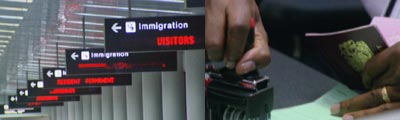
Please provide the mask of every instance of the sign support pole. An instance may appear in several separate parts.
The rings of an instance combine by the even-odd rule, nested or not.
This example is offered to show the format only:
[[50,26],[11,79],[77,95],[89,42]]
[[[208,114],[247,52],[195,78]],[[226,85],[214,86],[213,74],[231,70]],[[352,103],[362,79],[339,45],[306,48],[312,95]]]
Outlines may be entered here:
[[[28,82],[28,71],[26,71],[26,79]],[[39,74],[40,74],[40,73],[39,72]],[[18,87],[17,86],[17,88],[18,88]]]
[[[3,103],[5,106],[7,99],[6,92],[4,90],[3,95],[4,99]],[[1,105],[0,107],[2,107]]]
[[[56,44],[56,65],[58,69],[59,65],[59,53],[58,48],[59,50],[58,43],[57,41]],[[40,73],[39,72],[39,74],[40,74]]]
[[85,18],[83,15],[82,20],[82,31],[83,45],[83,49],[86,49],[86,37],[85,24]]
[[42,77],[40,73],[41,73],[41,61],[42,60],[38,59],[38,67],[39,79],[42,79]]
[[128,0],[128,15],[129,13],[128,17],[131,18],[132,18],[132,6],[131,5],[132,1],[130,0]]

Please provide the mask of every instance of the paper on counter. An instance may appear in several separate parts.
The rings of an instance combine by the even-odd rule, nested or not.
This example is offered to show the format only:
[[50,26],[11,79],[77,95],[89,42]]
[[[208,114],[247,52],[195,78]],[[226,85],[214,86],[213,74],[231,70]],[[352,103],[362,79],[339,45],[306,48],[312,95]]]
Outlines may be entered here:
[[330,106],[339,102],[353,97],[357,95],[359,95],[358,94],[342,84],[338,84],[338,85],[313,102],[304,104],[302,105],[274,110],[272,112],[272,117],[271,115],[272,120],[341,120],[341,118],[340,117],[332,116],[330,113]]

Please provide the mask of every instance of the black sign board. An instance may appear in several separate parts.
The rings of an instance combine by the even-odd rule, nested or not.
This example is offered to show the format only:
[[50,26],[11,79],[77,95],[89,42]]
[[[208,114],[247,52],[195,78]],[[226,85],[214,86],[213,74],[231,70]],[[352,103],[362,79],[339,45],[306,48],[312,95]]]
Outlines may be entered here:
[[[64,96],[68,95],[88,95],[97,94],[101,94],[101,88],[99,87],[81,88],[72,88],[74,87],[66,88],[40,88],[29,86],[27,86],[31,88],[27,89],[17,89],[17,96],[22,97],[32,97],[37,96],[56,95]],[[32,81],[30,83],[36,84],[38,81]]]
[[102,86],[123,85],[131,85],[132,83],[132,78],[131,73],[127,74],[114,74],[94,75],[69,75],[59,78],[51,78],[47,80],[41,81],[32,81],[28,81],[28,86],[29,84],[33,85],[36,84],[37,86],[35,87],[39,87],[39,84],[42,84],[44,89],[55,88],[64,88],[77,87],[75,88],[82,87],[87,87]]
[[78,96],[60,96],[54,95],[51,95],[47,96],[42,96],[26,97],[10,96],[8,96],[8,102],[9,104],[16,103],[21,103],[38,102],[50,102],[67,101],[79,101],[80,99],[80,97]]
[[62,106],[65,104],[62,102],[34,102],[18,103],[12,102],[10,103],[9,104],[9,108],[24,108],[35,107],[50,106]]
[[85,74],[111,73],[125,73],[138,72],[161,71],[177,71],[177,52],[162,52],[140,53],[116,52],[104,52],[104,49],[71,49],[66,51],[66,58],[68,75]]
[[183,16],[161,17],[136,18],[122,19],[105,19],[105,46],[107,52],[124,51],[149,51],[172,50],[202,49],[204,49],[205,45],[205,19],[204,15],[202,16]]
[[54,78],[59,78],[64,76],[68,74],[67,73],[65,69],[66,68],[44,68],[42,69],[43,73],[42,71],[43,77],[43,79]]
[[29,80],[28,79],[27,84],[28,91],[24,91],[24,94],[23,95],[19,95],[21,94],[20,91],[17,91],[17,94],[20,96],[29,96],[29,90],[36,89],[44,89],[44,81],[42,80]]
[[10,108],[9,105],[0,105],[0,114],[16,114],[31,113],[37,113],[41,112],[41,108],[40,107],[28,108]]
[[186,6],[187,8],[194,7],[204,7],[205,5],[205,0],[186,0],[185,3],[186,1]]

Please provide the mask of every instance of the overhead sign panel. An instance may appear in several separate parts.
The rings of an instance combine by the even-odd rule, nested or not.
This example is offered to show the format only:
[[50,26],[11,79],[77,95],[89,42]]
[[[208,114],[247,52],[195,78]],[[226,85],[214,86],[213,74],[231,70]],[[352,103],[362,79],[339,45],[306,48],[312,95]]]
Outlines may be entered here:
[[204,15],[202,16],[183,16],[161,17],[136,18],[122,19],[105,19],[105,46],[107,52],[124,51],[148,51],[171,50],[176,50],[199,49],[204,49],[205,43],[205,38],[204,40],[205,32],[205,19]]
[[[67,87],[69,88],[40,88],[28,86],[29,87],[31,88],[26,89],[17,89],[17,96],[24,97],[44,96],[49,95],[71,95],[88,95],[97,94],[101,94],[101,88],[99,87],[81,88]],[[35,84],[40,81],[29,81],[29,83],[31,83]]]
[[16,103],[14,104],[21,103],[38,102],[49,102],[66,101],[79,101],[80,99],[80,97],[78,96],[60,96],[54,95],[51,95],[47,96],[42,96],[26,97],[10,96],[8,96],[8,103]]
[[9,102],[9,107],[12,108],[24,108],[35,107],[50,106],[62,106],[65,104],[62,102],[33,102],[19,103],[11,102],[10,104]]
[[204,7],[205,5],[205,0],[185,0],[186,6],[187,8],[196,7]]
[[41,108],[40,107],[26,108],[10,108],[9,105],[0,105],[0,114],[16,114],[31,113],[36,113],[41,112]]
[[42,71],[43,77],[43,79],[54,78],[59,78],[64,76],[67,75],[66,69],[64,68],[44,68],[42,69],[43,73]]
[[[177,52],[162,52],[140,53],[116,52],[104,52],[104,49],[71,49],[66,51],[66,58],[68,75],[83,74],[113,73],[125,73],[138,72],[161,71],[177,71]],[[50,76],[54,76],[51,71],[48,75]],[[47,78],[47,72],[45,71]]]
[[[132,81],[132,76],[129,72],[129,74],[114,74],[94,75],[69,75],[59,78],[51,78],[47,80],[41,81],[28,81],[28,86],[29,84],[31,88],[46,88],[44,89],[53,88],[68,88],[72,87],[76,88],[81,87],[88,87],[103,86],[124,85],[131,85]],[[56,92],[58,91],[54,91],[52,92]],[[60,90],[62,89],[57,89]]]

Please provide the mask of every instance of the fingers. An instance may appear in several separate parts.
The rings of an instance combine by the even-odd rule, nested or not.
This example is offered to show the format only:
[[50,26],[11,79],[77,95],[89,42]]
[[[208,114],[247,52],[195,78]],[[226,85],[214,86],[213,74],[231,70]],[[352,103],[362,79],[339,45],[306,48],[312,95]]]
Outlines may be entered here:
[[254,48],[258,48],[260,49],[259,52],[258,56],[257,56],[253,59],[256,63],[258,68],[261,68],[266,66],[270,63],[271,59],[270,50],[269,51],[268,41],[268,37],[261,19],[260,14],[256,5],[255,4],[256,10],[255,10],[256,15],[255,33]]
[[236,68],[236,72],[240,75],[245,74],[253,70],[257,70],[255,69],[260,68],[267,66],[270,62],[270,53],[268,47],[264,48],[258,47],[254,47],[254,48],[246,52],[239,62],[238,63]]
[[364,70],[362,74],[363,82],[364,86],[367,88],[371,88],[372,86],[372,80],[376,79],[376,78],[382,74],[387,70],[389,66],[389,62],[385,61],[387,60],[388,49],[387,49],[376,55],[367,62],[364,68]]
[[379,78],[372,80],[372,88],[374,89],[382,87],[388,85],[393,85],[396,81],[396,69],[395,69],[392,67],[391,67],[386,70],[385,71]]
[[260,12],[256,11],[255,22],[256,22],[254,30],[254,35],[255,33],[253,48],[246,52],[238,63],[236,68],[236,72],[241,75],[249,72],[258,68],[261,68],[267,66],[270,62],[271,60],[270,53],[268,45],[268,41],[267,34],[264,28],[258,13]]
[[223,56],[225,40],[226,20],[225,8],[226,4],[227,4],[225,0],[206,0],[206,21],[205,19],[206,24],[205,28],[206,34],[205,32],[206,39],[205,37],[206,43],[206,47],[208,58],[213,61],[218,61],[222,60]]
[[247,0],[235,0],[234,2],[230,2],[230,3],[227,8],[227,17],[228,21],[227,40],[226,47],[224,57],[224,61],[226,65],[226,67],[231,69],[235,67],[240,58],[242,57],[245,47],[246,40],[249,32],[250,26],[250,20],[252,17],[252,12],[251,1]]
[[[332,106],[331,109],[331,113],[334,115],[338,115],[340,116],[347,113],[351,113],[356,111],[368,109],[378,106],[385,103],[382,96],[382,88],[378,89],[375,89],[361,95],[355,97],[348,100],[343,101],[338,104]],[[395,102],[400,100],[400,89],[391,86],[387,86],[386,88],[388,96],[391,101]]]
[[352,98],[341,102],[338,104],[332,106],[331,108],[331,112],[333,115],[337,115],[341,116],[346,113],[357,111],[359,110],[371,108],[379,105],[384,103],[384,101],[383,101],[380,89],[375,89],[363,94]]
[[[257,7],[254,1],[248,0],[206,0],[206,47],[208,58],[213,61],[219,61],[223,59],[227,68],[236,68],[237,74],[244,74],[248,72],[265,66],[269,64],[270,60],[270,51],[269,51],[267,35],[262,24]],[[253,47],[248,51],[244,54],[246,42],[250,28],[250,21],[253,17],[256,22],[254,30],[254,43]]]
[[400,108],[400,103],[385,103],[387,104],[378,105],[380,106],[376,107],[360,111],[348,113],[343,116],[343,120],[351,120],[362,117],[367,116],[373,114],[379,113],[390,110]]

